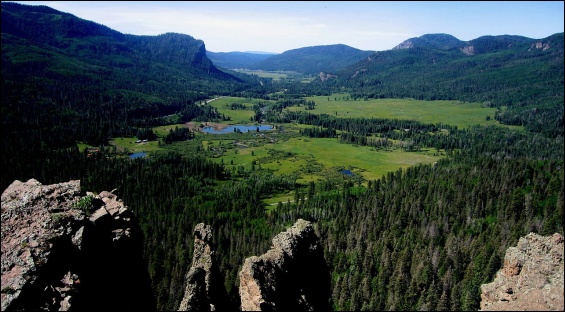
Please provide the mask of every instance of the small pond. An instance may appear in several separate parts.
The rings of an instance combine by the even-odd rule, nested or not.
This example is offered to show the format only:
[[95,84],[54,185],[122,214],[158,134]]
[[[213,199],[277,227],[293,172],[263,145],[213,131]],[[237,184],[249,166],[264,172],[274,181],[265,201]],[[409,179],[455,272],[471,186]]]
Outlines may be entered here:
[[340,172],[345,175],[352,176],[355,174],[349,170],[341,170]]
[[146,156],[147,153],[145,152],[137,152],[139,153],[134,153],[129,155],[130,160],[131,159],[140,158]]
[[206,127],[202,128],[202,131],[206,133],[215,134],[223,134],[232,133],[236,131],[239,131],[245,133],[249,131],[250,132],[254,132],[258,130],[261,131],[272,130],[274,126],[268,125],[235,125],[233,126],[229,126],[223,129],[219,130],[212,127]]

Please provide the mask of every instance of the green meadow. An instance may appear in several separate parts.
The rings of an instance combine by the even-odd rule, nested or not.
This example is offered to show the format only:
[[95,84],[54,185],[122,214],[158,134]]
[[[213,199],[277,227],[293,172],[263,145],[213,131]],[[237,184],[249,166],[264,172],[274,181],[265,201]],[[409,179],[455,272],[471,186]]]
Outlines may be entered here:
[[[482,107],[480,103],[465,103],[458,101],[448,101],[444,100],[432,101],[427,101],[411,99],[371,99],[365,100],[361,99],[355,100],[351,99],[348,94],[334,94],[330,96],[322,96],[306,97],[307,101],[313,100],[316,104],[315,109],[307,111],[314,114],[326,114],[339,117],[366,118],[408,119],[420,121],[424,123],[443,123],[456,126],[460,129],[475,125],[501,125],[494,118],[496,108],[490,108]],[[290,107],[287,109],[295,111],[304,110],[304,107]],[[487,120],[487,116],[491,116],[490,120]]]
[[[304,185],[311,181],[317,181],[329,178],[342,177],[341,170],[351,170],[357,183],[378,179],[392,171],[422,163],[430,164],[445,156],[434,149],[423,148],[420,152],[406,152],[399,149],[380,150],[370,147],[339,143],[337,139],[319,138],[307,138],[294,135],[282,140],[273,132],[266,131],[262,139],[250,135],[236,141],[233,135],[214,135],[197,133],[197,137],[202,143],[204,150],[209,152],[213,161],[223,163],[229,171],[237,175],[238,170],[267,169],[279,174],[291,174],[297,176],[297,182]],[[480,103],[464,103],[457,101],[423,101],[411,99],[389,99],[351,100],[348,94],[335,94],[331,96],[318,96],[305,98],[316,102],[316,108],[307,112],[318,114],[327,114],[339,117],[368,118],[412,119],[427,123],[444,123],[464,128],[474,125],[488,125],[499,124],[493,119],[496,109],[482,107]],[[222,97],[207,103],[232,119],[225,124],[249,124],[254,113],[252,108],[255,103],[264,103],[264,100],[235,97]],[[138,145],[135,138],[115,138],[112,142],[120,151],[135,152],[148,152],[161,149],[156,141]],[[282,201],[293,200],[293,191],[265,199],[266,204],[273,204]],[[154,131],[158,137],[163,138],[170,130],[183,124],[155,127]],[[293,133],[306,125],[284,125],[286,131]],[[244,104],[245,109],[232,110],[226,106],[232,103]],[[289,110],[304,110],[304,107],[290,107]],[[270,141],[271,137],[278,140]]]
[[[223,156],[212,159],[227,166],[228,170],[242,166],[248,171],[252,167],[272,170],[279,174],[299,174],[297,182],[302,183],[318,180],[338,172],[342,169],[347,169],[367,180],[379,179],[388,172],[412,166],[421,163],[432,163],[443,157],[435,151],[424,149],[420,152],[406,152],[398,150],[386,151],[378,151],[370,147],[339,143],[336,139],[316,139],[299,137],[255,147],[238,147],[227,149]],[[233,145],[233,141],[223,140],[213,140],[203,141],[205,149],[211,146],[226,146]]]
[[[246,124],[251,122],[250,118],[254,116],[253,105],[260,102],[269,102],[264,100],[243,98],[239,97],[222,97],[210,102],[209,101],[209,105],[216,108],[220,112],[231,118],[231,120],[223,123],[234,124]],[[230,109],[225,106],[232,103],[237,103],[245,105],[247,109],[243,110],[239,109],[235,110]]]
[[256,75],[261,78],[270,78],[274,80],[278,80],[282,78],[286,78],[289,77],[289,73],[284,72],[272,71],[255,70],[243,69],[234,69],[234,71],[251,75]]
[[134,137],[128,138],[130,137],[119,137],[113,139],[109,142],[111,146],[112,145],[117,147],[117,152],[128,153],[148,152],[160,150],[159,145],[157,141],[153,141],[141,143],[135,143],[138,139]]
[[[306,97],[307,102],[313,100],[316,104],[315,109],[307,112],[314,114],[326,114],[338,117],[404,119],[415,120],[425,123],[442,123],[456,126],[461,129],[476,125],[496,125],[523,131],[523,127],[502,125],[493,118],[497,109],[484,107],[479,103],[466,103],[453,100],[449,101],[445,100],[429,101],[410,99],[382,99],[354,100],[350,98],[349,94],[334,94],[330,96],[320,96]],[[249,123],[253,113],[252,109],[253,103],[266,101],[234,97],[223,97],[208,104],[217,108],[219,112],[231,117],[229,124]],[[236,102],[248,106],[248,110],[229,110],[225,105]],[[304,106],[286,108],[292,111],[305,111]],[[489,115],[491,120],[486,120]]]

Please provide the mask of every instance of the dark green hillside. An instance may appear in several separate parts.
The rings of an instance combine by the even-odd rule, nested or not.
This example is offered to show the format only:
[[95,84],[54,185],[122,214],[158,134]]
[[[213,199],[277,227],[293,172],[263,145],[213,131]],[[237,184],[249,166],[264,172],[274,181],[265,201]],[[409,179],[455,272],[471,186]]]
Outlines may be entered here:
[[451,35],[445,34],[427,34],[416,38],[412,38],[405,41],[393,48],[393,50],[404,49],[409,48],[420,47],[437,48],[435,49],[448,50],[453,49],[460,48],[464,47],[465,43]]
[[334,45],[316,46],[296,49],[287,51],[281,54],[273,56],[257,64],[251,69],[255,69],[271,71],[293,71],[305,74],[317,74],[321,72],[328,72],[332,73],[342,69],[350,65],[360,61],[372,54],[375,51],[363,51],[341,44]]
[[[42,70],[63,74],[60,78],[67,78],[66,74],[81,75],[90,78],[107,80],[108,77],[101,77],[92,71],[122,72],[132,68],[137,69],[127,74],[138,74],[140,78],[158,76],[159,72],[146,72],[150,66],[166,66],[170,69],[183,72],[182,76],[177,78],[196,80],[193,76],[202,79],[207,74],[205,85],[221,84],[225,81],[240,82],[239,79],[218,70],[206,56],[204,43],[187,35],[170,33],[157,36],[144,36],[124,35],[105,26],[78,18],[70,14],[57,11],[46,7],[22,5],[13,3],[2,3],[2,26],[3,64],[7,65],[7,70],[16,69],[8,65],[20,66],[24,68],[30,67],[40,71],[36,74],[42,74]],[[206,91],[206,87],[200,86],[193,91]],[[124,82],[115,81],[120,84]]]
[[527,47],[531,49],[532,39],[526,37],[520,36],[502,35],[500,36],[483,36],[473,40],[469,41],[468,45],[473,46],[473,53],[476,54],[490,53],[505,50],[511,49],[515,46],[519,49],[523,49]]
[[276,54],[261,54],[245,52],[215,52],[207,51],[207,55],[209,59],[213,62],[215,66],[223,68],[233,69],[246,68],[250,68],[254,66],[258,63],[267,59]]
[[402,97],[430,100],[454,100],[481,102],[486,106],[502,108],[495,118],[503,123],[511,125],[522,125],[531,131],[540,132],[550,136],[563,135],[563,87],[564,67],[563,32],[540,40],[516,36],[486,36],[467,42],[464,47],[445,36],[422,37],[409,41],[414,43],[394,50],[377,52],[366,59],[338,73],[338,79],[317,83],[324,85],[323,89],[347,87],[359,98]]

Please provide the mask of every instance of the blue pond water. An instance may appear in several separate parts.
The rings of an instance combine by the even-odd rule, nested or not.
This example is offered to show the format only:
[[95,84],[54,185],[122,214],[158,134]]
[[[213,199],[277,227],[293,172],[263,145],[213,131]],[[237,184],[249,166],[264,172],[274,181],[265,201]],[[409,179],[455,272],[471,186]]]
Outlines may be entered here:
[[257,126],[253,125],[248,126],[244,125],[237,125],[233,126],[230,126],[225,128],[221,130],[217,130],[212,127],[206,127],[202,128],[202,131],[206,133],[215,134],[222,134],[233,133],[235,129],[237,129],[242,132],[244,133],[249,131],[253,132],[257,131],[257,128],[259,128],[259,131],[273,130],[273,126],[269,125],[261,125]]
[[130,159],[141,158],[139,157],[143,157],[148,153],[143,152],[139,152],[139,153],[130,154],[129,157]]
[[355,174],[349,170],[341,170],[340,172],[343,174],[347,175],[352,176]]

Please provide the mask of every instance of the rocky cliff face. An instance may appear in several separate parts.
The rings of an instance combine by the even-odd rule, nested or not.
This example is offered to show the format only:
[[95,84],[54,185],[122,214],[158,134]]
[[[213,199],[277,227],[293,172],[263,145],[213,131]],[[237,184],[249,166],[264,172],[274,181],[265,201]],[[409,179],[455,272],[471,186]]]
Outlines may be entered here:
[[[248,311],[299,311],[332,310],[329,303],[330,295],[330,275],[323,256],[323,251],[318,238],[310,222],[300,219],[290,228],[274,237],[272,247],[269,251],[260,257],[254,256],[246,259],[239,274],[241,310]],[[213,248],[211,247],[212,235],[210,227],[203,224],[198,224],[194,232],[195,236],[193,261],[190,269],[186,277],[186,288],[184,297],[178,311],[202,310],[207,311],[233,309],[238,308],[229,306],[229,300],[215,262]]]
[[210,311],[232,309],[229,305],[229,297],[225,289],[221,274],[215,258],[215,254],[212,243],[212,231],[210,226],[200,223],[195,227],[194,234],[195,236],[193,258],[192,264],[186,276],[186,284],[184,296],[179,307],[179,311]]
[[97,195],[90,193],[81,197],[80,180],[51,185],[44,185],[32,179],[26,182],[15,181],[1,195],[1,245],[2,249],[1,264],[2,310],[141,310],[154,310],[155,304],[152,299],[148,274],[142,262],[142,235],[133,213],[111,192],[102,192]]
[[564,264],[563,259],[564,249],[563,236],[557,233],[546,237],[531,233],[520,239],[516,247],[510,247],[506,252],[503,268],[498,272],[493,283],[481,285],[481,311],[521,311],[564,310]]
[[310,222],[299,219],[292,227],[274,237],[272,241],[272,248],[266,253],[258,257],[254,256],[246,259],[239,274],[240,283],[241,311],[269,311],[332,310],[329,304],[330,292],[330,275],[323,256],[323,251],[318,238]]

